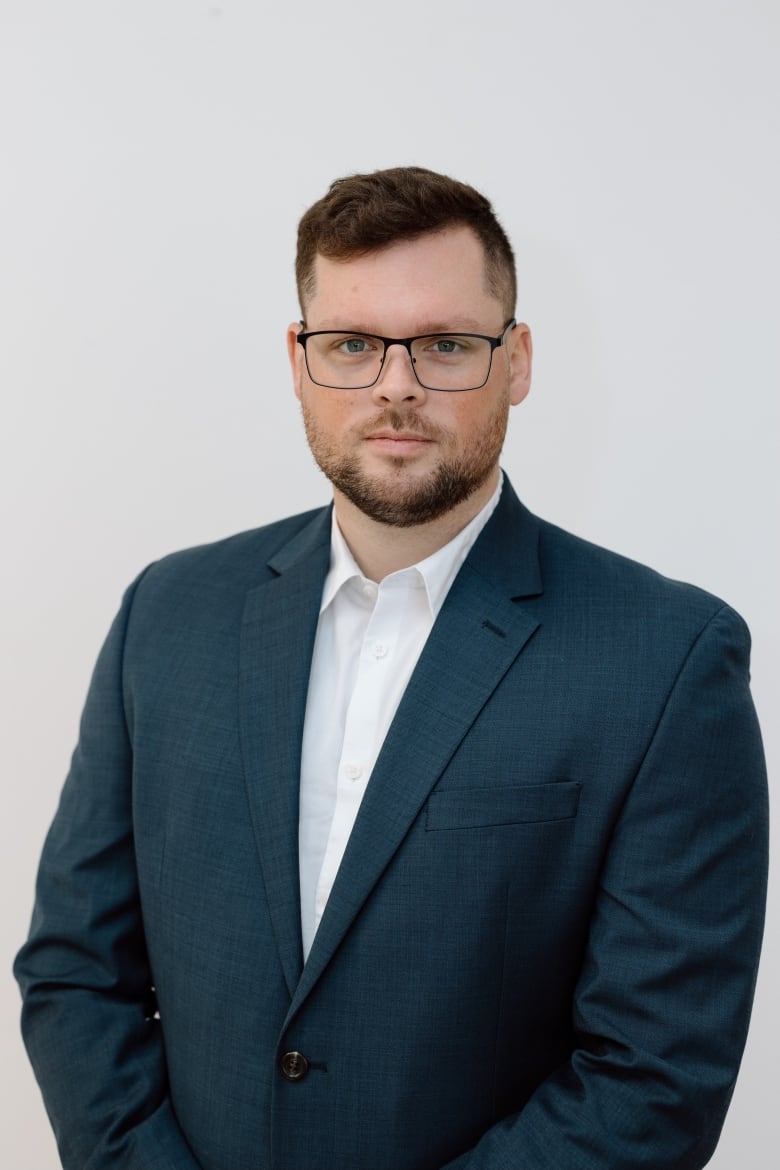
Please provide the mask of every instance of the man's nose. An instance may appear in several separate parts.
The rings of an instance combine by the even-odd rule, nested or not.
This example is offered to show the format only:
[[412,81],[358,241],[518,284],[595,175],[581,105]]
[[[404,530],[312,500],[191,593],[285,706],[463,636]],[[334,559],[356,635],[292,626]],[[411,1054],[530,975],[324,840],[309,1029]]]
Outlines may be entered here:
[[372,389],[372,397],[377,404],[398,403],[419,403],[425,401],[426,391],[418,382],[412,369],[411,356],[407,349],[398,343],[387,347],[381,374]]

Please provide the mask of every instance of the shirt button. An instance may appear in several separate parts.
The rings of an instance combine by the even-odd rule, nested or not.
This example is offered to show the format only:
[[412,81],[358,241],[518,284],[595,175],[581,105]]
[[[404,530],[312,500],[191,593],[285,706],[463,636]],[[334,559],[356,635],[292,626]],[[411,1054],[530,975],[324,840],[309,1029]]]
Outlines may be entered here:
[[388,652],[388,648],[387,644],[380,642],[375,642],[373,648],[373,653],[375,658],[380,659],[386,656]]
[[377,586],[369,582],[365,582],[362,587],[362,592],[365,597],[375,597],[377,590]]
[[348,779],[355,781],[362,775],[363,770],[361,766],[353,763],[345,765],[344,772]]
[[295,1050],[284,1054],[281,1059],[280,1066],[282,1074],[289,1082],[297,1082],[305,1078],[308,1072],[309,1067],[309,1063],[305,1056]]

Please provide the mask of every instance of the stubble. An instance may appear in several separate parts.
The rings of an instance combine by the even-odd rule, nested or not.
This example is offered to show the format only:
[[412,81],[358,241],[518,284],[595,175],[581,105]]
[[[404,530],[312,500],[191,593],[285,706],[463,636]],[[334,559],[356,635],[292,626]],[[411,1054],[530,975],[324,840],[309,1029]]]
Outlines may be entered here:
[[[467,499],[484,484],[497,465],[506,433],[509,407],[508,399],[502,399],[480,429],[472,435],[467,446],[458,453],[452,433],[422,420],[416,414],[391,410],[380,412],[353,436],[355,441],[341,446],[322,431],[304,400],[301,405],[307,439],[316,463],[333,485],[356,507],[373,520],[394,527],[412,527],[436,520]],[[389,428],[398,431],[412,431],[436,442],[442,454],[435,467],[426,475],[416,474],[413,465],[403,458],[388,458],[386,474],[371,474],[363,468],[359,454],[360,440],[372,433]]]

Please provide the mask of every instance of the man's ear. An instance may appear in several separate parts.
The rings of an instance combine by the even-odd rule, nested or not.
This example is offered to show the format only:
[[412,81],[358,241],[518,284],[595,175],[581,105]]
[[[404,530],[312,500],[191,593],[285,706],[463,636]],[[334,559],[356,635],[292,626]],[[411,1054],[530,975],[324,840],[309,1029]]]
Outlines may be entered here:
[[303,374],[305,357],[303,348],[297,341],[298,334],[304,330],[301,322],[293,322],[287,328],[287,346],[293,381],[293,386],[296,397],[301,398],[301,382]]
[[530,389],[532,361],[532,340],[530,330],[526,324],[519,322],[511,332],[507,340],[508,353],[510,370],[510,403],[515,406],[524,400]]

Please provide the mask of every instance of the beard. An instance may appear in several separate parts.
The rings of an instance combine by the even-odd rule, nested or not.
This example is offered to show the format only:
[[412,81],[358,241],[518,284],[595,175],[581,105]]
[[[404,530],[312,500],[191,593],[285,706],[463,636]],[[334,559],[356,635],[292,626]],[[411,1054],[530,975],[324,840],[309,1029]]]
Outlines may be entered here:
[[[445,453],[435,468],[425,476],[417,476],[406,459],[387,457],[388,474],[372,475],[363,469],[358,452],[342,450],[321,428],[303,400],[302,411],[307,439],[316,463],[332,484],[356,507],[373,520],[393,527],[412,527],[436,520],[467,499],[483,485],[497,466],[506,433],[508,418],[508,401],[503,399],[479,430],[470,436],[468,448],[450,455]],[[379,413],[354,434],[359,448],[361,439],[378,430],[390,428],[396,431],[413,431],[436,442],[445,452],[456,448],[455,436],[449,431],[422,420],[417,415],[390,409]]]

